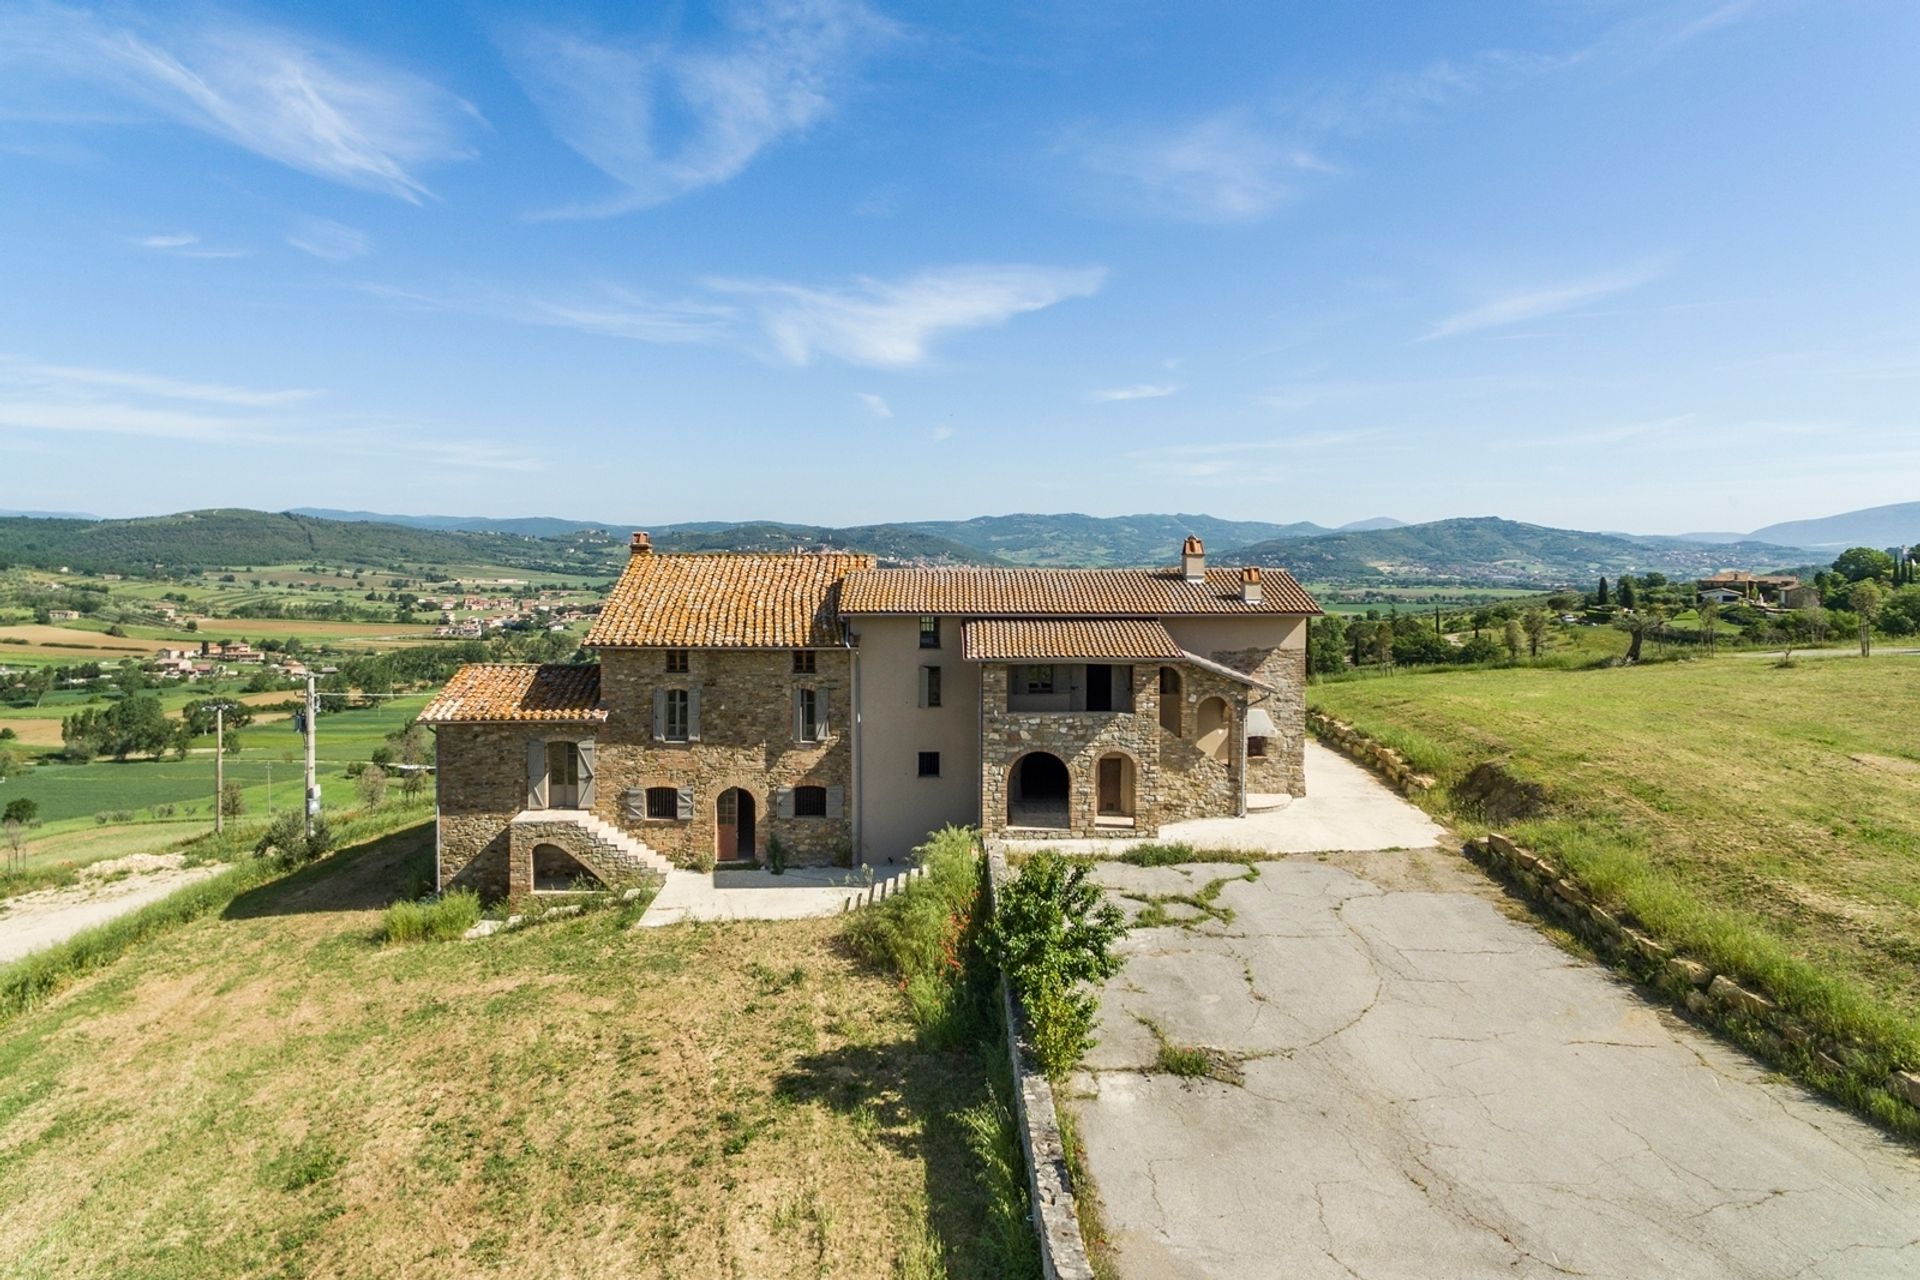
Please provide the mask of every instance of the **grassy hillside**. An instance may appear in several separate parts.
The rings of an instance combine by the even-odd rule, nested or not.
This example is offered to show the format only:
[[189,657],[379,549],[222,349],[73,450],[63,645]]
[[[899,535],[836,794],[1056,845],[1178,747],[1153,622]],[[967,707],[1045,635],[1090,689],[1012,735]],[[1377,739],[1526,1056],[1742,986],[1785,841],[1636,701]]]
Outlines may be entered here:
[[[1739,658],[1578,672],[1518,668],[1349,681],[1314,687],[1309,702],[1397,747],[1443,783],[1435,802],[1464,829],[1484,829],[1483,812],[1460,786],[1483,761],[1499,762],[1511,776],[1544,789],[1544,803],[1533,816],[1502,821],[1504,829],[1570,871],[1604,902],[1725,971],[1752,979],[1817,1026],[1862,1038],[1907,1067],[1920,1066],[1920,742],[1914,735],[1914,707],[1920,707],[1920,659],[1812,660],[1790,668]],[[1518,791],[1501,791],[1495,803],[1519,804]]]
[[382,907],[427,874],[433,834],[420,826],[242,894],[222,911],[157,936],[0,1031],[0,1277],[306,1276],[984,1277],[996,1274],[983,1255],[984,1177],[968,1135],[991,1097],[974,1056],[920,1050],[896,983],[850,959],[839,920],[630,931],[631,912],[604,912],[476,942],[384,946],[375,939]]
[[958,521],[923,521],[906,527],[966,545],[982,554],[1016,564],[1062,566],[1149,566],[1175,563],[1185,537],[1194,533],[1214,549],[1262,541],[1306,537],[1330,532],[1308,521],[1289,524],[1224,520],[1202,514],[1147,514],[1104,518],[1077,514],[1015,514]]
[[1678,577],[1710,573],[1729,565],[1763,568],[1796,564],[1806,556],[1788,548],[1746,542],[1711,546],[1551,528],[1490,517],[1447,520],[1389,529],[1348,532],[1309,538],[1268,541],[1222,550],[1232,562],[1279,565],[1304,581],[1392,581],[1504,583],[1546,586],[1568,583],[1585,584],[1599,575],[1655,571]]

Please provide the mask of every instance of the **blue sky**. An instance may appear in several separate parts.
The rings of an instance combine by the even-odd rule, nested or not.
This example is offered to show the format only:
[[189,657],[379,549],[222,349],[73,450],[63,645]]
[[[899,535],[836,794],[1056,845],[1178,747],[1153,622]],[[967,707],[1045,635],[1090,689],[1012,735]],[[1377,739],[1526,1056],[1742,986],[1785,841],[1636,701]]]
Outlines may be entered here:
[[756,517],[838,524],[1025,510],[1190,511],[1281,521],[1497,514],[1562,526],[1668,532],[1731,529],[1920,497],[1920,7],[1907,0],[1575,0],[1238,4],[1093,2],[888,6],[841,0],[751,0],[725,5],[54,5],[0,5],[0,507],[139,514],[221,504],[578,517],[642,523]]

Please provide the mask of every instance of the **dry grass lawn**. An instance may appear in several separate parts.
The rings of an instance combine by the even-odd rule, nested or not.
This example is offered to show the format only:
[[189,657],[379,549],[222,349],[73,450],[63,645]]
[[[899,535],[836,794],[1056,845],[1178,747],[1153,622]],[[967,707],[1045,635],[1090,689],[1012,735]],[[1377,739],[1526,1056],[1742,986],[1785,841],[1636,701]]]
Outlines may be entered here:
[[605,912],[477,942],[383,946],[374,941],[381,910],[429,866],[431,828],[414,828],[243,895],[226,912],[159,936],[0,1033],[0,1276],[721,1277],[986,1275],[975,1250],[986,1196],[959,1114],[990,1095],[974,1055],[920,1050],[896,985],[850,955],[838,920],[630,930],[631,913]]

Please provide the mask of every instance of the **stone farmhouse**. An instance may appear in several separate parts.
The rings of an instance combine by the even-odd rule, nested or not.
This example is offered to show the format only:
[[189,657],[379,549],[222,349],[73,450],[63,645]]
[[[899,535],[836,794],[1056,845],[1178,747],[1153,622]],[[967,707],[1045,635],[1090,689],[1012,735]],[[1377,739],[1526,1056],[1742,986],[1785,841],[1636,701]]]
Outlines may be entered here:
[[635,534],[628,563],[585,642],[598,664],[478,664],[461,669],[420,717],[437,732],[438,881],[473,885],[489,896],[565,886],[586,873],[605,881],[675,865],[745,864],[838,865],[901,860],[931,830],[951,822],[1018,837],[1144,836],[1175,820],[1236,815],[1304,793],[1305,625],[1320,608],[1289,574],[1256,568],[1208,569],[1200,540],[1188,538],[1177,566],[1163,569],[883,568],[858,553],[655,555],[645,534]]

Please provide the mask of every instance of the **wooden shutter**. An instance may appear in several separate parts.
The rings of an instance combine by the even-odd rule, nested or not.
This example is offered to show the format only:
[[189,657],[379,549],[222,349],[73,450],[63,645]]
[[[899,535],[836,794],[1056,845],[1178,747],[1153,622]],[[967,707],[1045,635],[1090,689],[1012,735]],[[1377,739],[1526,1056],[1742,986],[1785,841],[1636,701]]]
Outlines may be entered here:
[[547,749],[545,741],[531,740],[526,743],[527,795],[526,807],[530,809],[543,809],[547,807]]
[[841,786],[830,786],[825,789],[825,817],[832,819],[839,819],[843,817],[845,788]]
[[595,806],[596,793],[595,782],[595,742],[591,738],[577,742],[580,777],[578,807],[583,810],[592,810]]
[[655,688],[653,696],[653,738],[657,741],[665,740],[666,733],[666,689]]
[[646,795],[644,789],[636,788],[628,788],[621,793],[621,810],[623,819],[628,823],[637,823],[647,818]]
[[803,690],[795,689],[792,695],[793,740],[797,742],[805,741],[804,734],[804,722],[802,706],[803,700]]
[[690,687],[687,693],[687,737],[689,741],[699,741],[701,736],[700,723],[700,689]]
[[694,816],[694,793],[692,788],[684,787],[676,789],[676,817],[681,820],[691,820]]
[[791,788],[781,787],[775,789],[774,796],[776,815],[781,818],[792,819],[795,815],[794,793]]

